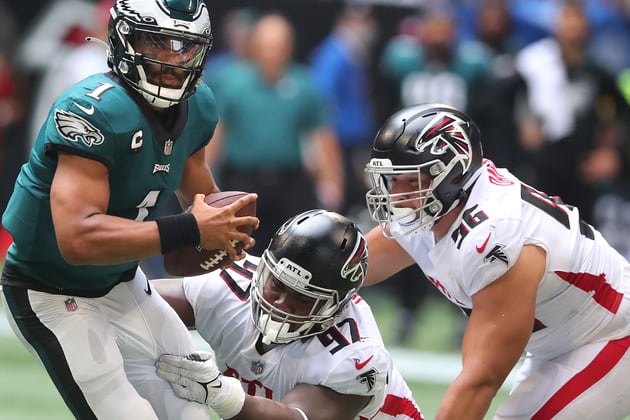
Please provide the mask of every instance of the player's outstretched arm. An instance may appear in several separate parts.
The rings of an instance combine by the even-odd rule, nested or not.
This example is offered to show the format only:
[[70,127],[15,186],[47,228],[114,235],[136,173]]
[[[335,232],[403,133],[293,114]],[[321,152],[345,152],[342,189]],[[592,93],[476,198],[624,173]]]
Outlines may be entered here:
[[525,245],[522,250],[517,262],[503,275],[473,295],[473,309],[463,338],[462,351],[463,369],[447,390],[436,416],[436,420],[463,419],[483,419],[496,393],[522,354],[532,331],[535,315],[536,290],[546,267],[545,253],[542,249],[533,245]]
[[[323,386],[308,384],[299,384],[290,390],[281,402],[277,402],[259,397],[252,397],[247,399],[242,413],[252,412],[249,416],[235,418],[245,420],[254,418],[257,413],[265,412],[265,408],[271,409],[272,405],[277,405],[278,412],[274,417],[270,415],[268,419],[277,418],[296,418],[300,420],[305,419],[304,415],[310,420],[319,420],[334,419],[349,420],[357,418],[359,413],[369,402],[372,397],[357,395],[341,394]],[[299,417],[283,417],[281,413],[289,413],[287,409],[304,413]]]
[[382,281],[390,277],[405,268],[410,266],[415,263],[412,258],[395,240],[386,238],[383,234],[380,226],[376,226],[369,231],[365,236],[368,244],[368,269],[366,278],[363,285],[371,285]]
[[182,278],[168,278],[164,279],[151,279],[151,285],[158,293],[161,297],[165,299],[170,306],[176,311],[180,318],[189,329],[195,328],[195,319],[194,312],[192,307],[186,298],[183,286]]
[[245,393],[239,380],[235,378],[223,376],[216,365],[213,353],[199,351],[184,357],[173,355],[161,355],[156,364],[156,371],[158,376],[171,383],[174,393],[181,398],[206,404],[210,407],[223,419],[230,419],[240,412],[245,402]]
[[231,377],[226,377],[219,373],[213,355],[203,352],[185,357],[170,355],[162,355],[156,364],[158,376],[170,382],[176,395],[189,400],[207,404],[222,418],[240,420],[346,420],[352,420],[369,401],[370,396],[343,395],[322,386],[299,384],[289,392],[281,402],[270,400],[265,398],[246,395],[239,380]]

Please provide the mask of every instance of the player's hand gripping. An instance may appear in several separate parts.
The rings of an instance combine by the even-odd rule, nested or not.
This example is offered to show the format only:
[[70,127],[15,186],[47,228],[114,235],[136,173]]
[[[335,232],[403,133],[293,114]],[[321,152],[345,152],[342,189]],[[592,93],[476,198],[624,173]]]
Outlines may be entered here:
[[245,398],[245,393],[239,380],[235,378],[223,376],[216,365],[213,353],[199,351],[184,357],[172,355],[162,355],[156,363],[157,375],[171,383],[172,388],[178,397],[208,405],[222,418],[232,418],[240,412],[244,404]]
[[240,209],[257,200],[257,194],[251,193],[242,197],[230,204],[220,208],[211,207],[204,203],[204,194],[196,194],[190,210],[196,218],[200,233],[200,245],[206,249],[224,249],[232,260],[240,260],[246,256],[242,251],[235,248],[235,243],[240,242],[244,245],[243,250],[251,248],[255,243],[254,239],[247,234],[238,230],[238,226],[250,225],[254,230],[258,228],[259,220],[256,216],[235,216]]

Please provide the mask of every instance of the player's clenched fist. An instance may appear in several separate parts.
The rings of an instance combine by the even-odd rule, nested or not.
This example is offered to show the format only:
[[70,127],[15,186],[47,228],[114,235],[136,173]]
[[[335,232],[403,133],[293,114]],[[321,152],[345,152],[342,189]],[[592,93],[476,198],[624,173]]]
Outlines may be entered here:
[[245,393],[239,380],[235,378],[223,376],[217,366],[213,353],[199,351],[186,356],[162,355],[156,363],[158,376],[170,382],[176,395],[182,398],[208,405],[222,418],[231,418],[238,414],[244,405]]

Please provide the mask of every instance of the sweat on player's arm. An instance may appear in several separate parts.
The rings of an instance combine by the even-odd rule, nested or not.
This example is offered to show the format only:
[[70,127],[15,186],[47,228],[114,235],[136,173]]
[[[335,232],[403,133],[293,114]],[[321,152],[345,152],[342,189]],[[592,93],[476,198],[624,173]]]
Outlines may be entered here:
[[204,353],[187,357],[163,355],[157,363],[157,374],[172,384],[175,393],[183,398],[208,404],[220,415],[229,415],[236,419],[354,419],[358,417],[420,420],[422,416],[407,386],[384,346],[375,320],[368,305],[356,292],[360,288],[366,273],[367,248],[365,239],[355,224],[339,214],[322,210],[313,210],[298,215],[286,222],[276,233],[261,258],[250,255],[226,269],[192,277],[152,280],[152,286],[176,311],[189,327],[194,327],[210,345],[215,355]]

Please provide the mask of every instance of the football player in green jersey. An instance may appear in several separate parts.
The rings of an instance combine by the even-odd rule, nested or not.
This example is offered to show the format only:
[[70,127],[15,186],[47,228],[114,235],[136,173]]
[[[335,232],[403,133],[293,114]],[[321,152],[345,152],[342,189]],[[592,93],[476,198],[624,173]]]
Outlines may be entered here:
[[[210,89],[199,80],[212,39],[208,9],[201,0],[115,0],[109,23],[107,57],[111,72],[90,76],[67,89],[55,102],[37,138],[29,160],[22,168],[1,222],[13,237],[2,275],[3,305],[16,335],[41,361],[73,415],[80,419],[209,419],[207,407],[177,398],[168,383],[155,375],[154,361],[162,353],[188,354],[194,350],[191,336],[174,311],[157,293],[152,293],[138,260],[179,248],[199,245],[208,249],[224,248],[232,259],[241,260],[245,254],[236,251],[230,241],[243,241],[246,249],[253,245],[253,238],[235,229],[241,225],[258,226],[256,217],[236,217],[237,210],[257,199],[253,193],[221,209],[205,205],[203,196],[219,190],[204,158],[204,148],[213,134],[218,119],[214,97]],[[190,212],[157,218],[156,211],[174,191],[184,208],[190,206]]]

